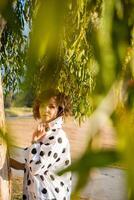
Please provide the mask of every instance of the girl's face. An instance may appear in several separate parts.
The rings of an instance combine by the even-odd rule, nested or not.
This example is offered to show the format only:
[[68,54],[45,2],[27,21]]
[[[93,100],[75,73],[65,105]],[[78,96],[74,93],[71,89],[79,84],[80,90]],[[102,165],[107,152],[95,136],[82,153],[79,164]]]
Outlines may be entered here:
[[46,106],[46,103],[41,103],[39,109],[40,117],[42,121],[42,122],[46,122],[50,120],[50,121],[54,118],[56,118],[58,111],[58,106],[55,98],[53,97],[51,97],[49,101],[48,101]]

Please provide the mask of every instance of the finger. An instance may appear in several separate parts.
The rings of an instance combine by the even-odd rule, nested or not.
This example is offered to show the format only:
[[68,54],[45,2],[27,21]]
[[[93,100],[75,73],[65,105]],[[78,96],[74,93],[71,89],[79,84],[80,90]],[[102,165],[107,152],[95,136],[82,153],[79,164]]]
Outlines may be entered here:
[[34,140],[35,136],[37,136],[37,131],[34,131],[32,138],[33,138]]
[[41,133],[43,130],[43,126],[41,124]]
[[37,127],[37,131],[41,130],[40,129],[40,123]]
[[38,131],[42,131],[43,129],[43,124],[41,122],[38,126]]

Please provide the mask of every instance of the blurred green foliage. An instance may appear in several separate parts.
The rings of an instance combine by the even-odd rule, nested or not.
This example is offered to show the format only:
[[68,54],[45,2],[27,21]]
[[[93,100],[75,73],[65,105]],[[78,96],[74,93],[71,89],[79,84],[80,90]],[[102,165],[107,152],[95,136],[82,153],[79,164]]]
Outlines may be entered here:
[[1,128],[0,129],[0,144],[2,140],[3,142],[1,143],[5,142],[3,143],[7,144],[8,147],[14,146],[15,145],[15,141],[12,137],[12,135],[11,135],[7,132]]
[[[70,95],[73,107],[73,112],[76,118],[81,118],[85,115],[89,115],[91,112],[91,107],[92,105],[90,95],[92,91],[94,86],[93,81],[93,74],[88,62],[91,55],[91,48],[87,40],[87,35],[86,35],[89,23],[89,14],[90,6],[88,2],[76,1],[62,1],[54,2],[37,1],[37,8],[36,13],[34,16],[35,20],[33,20],[33,29],[30,35],[31,37],[28,56],[28,64],[29,68],[27,70],[27,84],[29,87],[29,80],[34,80],[30,84],[35,86],[34,91],[46,90],[52,87],[58,89],[63,92],[67,95]],[[43,25],[42,27],[42,19],[44,18]],[[94,3],[92,1],[91,3],[92,7]],[[60,9],[60,13],[56,11]]]
[[0,60],[0,64],[2,75],[2,80],[4,92],[5,95],[7,95],[9,91],[19,90],[19,83],[23,80],[21,80],[23,76],[26,62],[26,53],[27,43],[25,31],[26,21],[28,24],[28,19],[30,19],[29,12],[31,4],[30,1],[26,1],[26,3],[23,3],[25,2],[20,0],[14,1],[10,1],[6,0],[8,1],[2,1],[4,2],[0,9],[2,15],[5,21],[5,24],[1,35],[1,39]]
[[[99,110],[98,114],[102,120],[104,116],[109,119],[113,113],[111,120],[116,131],[119,143],[115,151],[103,152],[104,151],[94,152],[90,147],[91,138],[89,135],[89,144],[85,152],[81,158],[68,169],[77,172],[79,176],[77,187],[77,191],[86,184],[88,175],[92,167],[99,167],[108,165],[120,159],[127,164],[129,193],[128,195],[130,200],[134,199],[134,162],[132,153],[134,144],[133,138],[134,128],[133,129],[134,96],[134,0],[120,0],[116,1],[110,0],[60,0],[56,1],[52,0],[18,1],[7,1],[1,5],[1,14],[7,22],[2,35],[1,41],[2,45],[1,50],[1,67],[3,72],[3,83],[6,83],[5,89],[9,90],[19,82],[24,82],[24,89],[33,93],[33,97],[39,92],[52,88],[61,91],[70,96],[73,107],[73,113],[75,117],[81,120],[86,116],[90,116],[91,119],[96,117],[95,124],[97,129],[89,131],[95,134],[99,131],[99,122],[97,116],[90,113],[95,109]],[[110,95],[111,89],[115,95],[115,103],[112,98],[107,101],[107,96]],[[27,24],[29,31],[25,37],[23,31]],[[107,102],[106,107],[103,107],[104,113],[100,104],[102,101]],[[82,167],[83,161],[85,165]]]

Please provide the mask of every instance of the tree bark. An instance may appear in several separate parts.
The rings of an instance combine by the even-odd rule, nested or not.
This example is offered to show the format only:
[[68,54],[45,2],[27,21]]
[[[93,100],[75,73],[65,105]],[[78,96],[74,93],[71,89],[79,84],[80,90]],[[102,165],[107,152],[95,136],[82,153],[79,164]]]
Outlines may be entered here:
[[[0,200],[10,200],[11,198],[11,180],[10,182],[11,171],[9,165],[9,156],[6,143],[5,142],[2,138],[1,136],[0,139]],[[1,77],[1,71],[0,74],[0,128],[4,135],[5,131],[5,123],[4,106],[3,93]],[[1,34],[3,30],[5,25],[5,21],[3,20],[1,16],[0,17],[0,37],[1,39]],[[1,44],[0,46],[1,48]]]

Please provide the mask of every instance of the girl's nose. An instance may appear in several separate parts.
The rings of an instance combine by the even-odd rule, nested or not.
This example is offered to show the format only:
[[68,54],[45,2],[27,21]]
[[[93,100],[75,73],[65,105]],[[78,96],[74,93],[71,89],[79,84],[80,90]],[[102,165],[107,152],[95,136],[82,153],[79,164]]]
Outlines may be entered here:
[[46,106],[45,111],[48,112],[49,112],[49,108],[50,107]]

